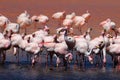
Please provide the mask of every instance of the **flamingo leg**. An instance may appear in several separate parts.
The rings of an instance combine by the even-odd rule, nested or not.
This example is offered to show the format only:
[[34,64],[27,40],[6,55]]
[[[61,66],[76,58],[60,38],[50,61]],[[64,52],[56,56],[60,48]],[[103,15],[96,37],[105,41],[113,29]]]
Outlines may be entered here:
[[113,66],[115,69],[118,63],[117,56],[114,55],[113,58]]
[[75,64],[78,65],[78,54],[76,54],[76,59],[75,57],[76,61],[75,59]]
[[117,37],[117,33],[119,32],[115,29],[112,29],[114,32],[116,39]]
[[50,55],[50,67],[52,68],[50,68],[52,71],[53,61],[53,52],[51,50]]
[[28,63],[29,61],[29,53],[26,54],[27,60]]
[[1,64],[4,64],[5,63],[6,55],[3,50],[1,50],[0,55],[1,60]]
[[2,63],[4,64],[6,59],[6,51],[3,51],[3,59]]
[[53,54],[54,53],[50,52],[50,64],[52,67],[53,63]]
[[84,54],[80,54],[79,56],[81,57],[79,57],[80,61],[80,69],[81,67],[83,71],[84,69]]
[[96,55],[96,67],[99,67],[101,61],[101,57],[99,53]]
[[19,54],[20,52],[18,47],[18,52],[17,57],[18,55],[17,62],[19,65]]
[[105,68],[106,64],[106,45],[103,49],[103,68]]
[[46,54],[46,69],[48,66],[48,54]]
[[65,58],[66,57],[63,57],[63,61],[65,69],[66,72],[68,66],[67,61]]

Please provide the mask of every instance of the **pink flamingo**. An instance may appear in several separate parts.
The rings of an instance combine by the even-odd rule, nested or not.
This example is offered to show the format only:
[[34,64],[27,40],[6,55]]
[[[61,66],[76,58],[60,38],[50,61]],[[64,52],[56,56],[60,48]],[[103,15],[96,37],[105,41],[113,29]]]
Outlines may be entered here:
[[69,19],[64,19],[63,22],[63,26],[67,29],[69,34],[72,35],[73,35],[73,30],[72,26],[73,24],[73,20]]
[[120,69],[120,64],[119,66],[120,61],[119,63],[120,59],[120,44],[111,44],[111,45],[107,47],[107,50],[112,57],[112,59],[114,63],[113,67],[119,69]]
[[82,65],[83,70],[84,68],[84,56],[87,56],[90,62],[93,63],[93,60],[91,56],[90,55],[92,51],[88,51],[89,49],[89,43],[91,39],[90,35],[91,29],[88,29],[85,34],[78,36],[74,36],[74,37],[76,41],[76,43],[75,48],[77,52],[76,57],[76,63],[78,64],[77,54],[78,55],[80,59],[80,63],[81,65],[80,68]]
[[19,33],[20,26],[18,25],[20,24],[14,23],[10,23],[6,25],[6,27],[3,32],[3,35],[9,38],[13,33]]
[[66,16],[66,12],[64,11],[62,12],[57,12],[52,15],[52,18],[58,22],[58,27],[61,27],[62,23]]
[[116,26],[115,22],[111,21],[111,19],[107,18],[109,19],[105,19],[107,20],[101,22],[100,25],[101,27],[102,25],[103,29],[109,33],[110,33],[110,30],[113,30],[115,34],[116,38],[117,37],[117,33]]
[[73,20],[75,27],[78,27],[78,29],[82,35],[81,27],[85,25],[87,23],[88,23],[89,18],[90,20],[91,15],[88,11],[81,16],[75,16],[73,19]]
[[39,16],[36,15],[34,15],[30,18],[31,20],[34,25],[34,27],[37,27],[37,21],[38,23],[37,17]]
[[47,51],[46,58],[46,68],[47,66],[48,60],[48,56],[50,56],[50,65],[52,70],[52,64],[53,66],[52,62],[53,64],[53,55],[55,54],[54,50],[56,42],[55,41],[56,35],[51,35],[53,36],[45,36],[43,39],[43,43],[39,45],[43,45],[44,46],[46,51]]
[[[47,26],[47,21],[48,23],[49,19],[46,15],[41,14],[38,16],[32,16],[31,18],[33,22],[36,22],[42,24],[44,27]],[[35,25],[35,27],[36,27],[36,26]]]
[[72,14],[67,14],[65,18],[66,19],[72,19],[76,16],[75,12],[70,13]]
[[40,51],[40,47],[38,43],[33,42],[29,42],[28,40],[28,43],[25,48],[25,52],[26,51],[33,55],[32,59],[31,57],[32,61],[32,66],[34,66],[37,61],[38,55]]
[[[55,44],[55,46],[54,50],[57,56],[59,57],[61,56],[59,55],[64,56],[62,57],[64,62],[65,68],[66,70],[67,68],[67,60],[69,63],[72,59],[72,53],[71,55],[72,51],[72,50],[75,45],[75,41],[74,37],[68,36],[67,33],[67,29],[62,29],[64,30],[60,30],[59,34],[60,33],[62,32],[61,36],[65,38],[62,40],[61,41],[61,42]],[[62,39],[62,38],[61,37],[61,39]],[[59,40],[60,40],[60,39],[59,38]],[[67,56],[67,54],[68,54],[68,55]],[[59,61],[58,60],[58,62],[59,62]]]
[[10,40],[5,38],[1,32],[0,35],[1,33],[0,37],[1,35],[0,40],[0,56],[3,64],[4,64],[6,57],[6,50],[8,50],[10,48],[11,42]]
[[4,29],[6,26],[10,21],[9,19],[1,14],[0,15],[0,26],[3,32],[4,30]]
[[32,22],[30,18],[29,19],[30,16],[26,10],[25,12],[21,13],[17,18],[17,23],[20,24],[21,28],[23,28],[21,27],[25,28],[25,34],[27,32],[26,29],[26,28],[30,26]]

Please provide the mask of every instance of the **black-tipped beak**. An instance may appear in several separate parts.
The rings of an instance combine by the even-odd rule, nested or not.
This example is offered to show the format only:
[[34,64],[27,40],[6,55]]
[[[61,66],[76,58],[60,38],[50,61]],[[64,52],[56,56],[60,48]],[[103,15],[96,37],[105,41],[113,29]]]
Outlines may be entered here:
[[40,20],[36,19],[33,21],[37,22]]

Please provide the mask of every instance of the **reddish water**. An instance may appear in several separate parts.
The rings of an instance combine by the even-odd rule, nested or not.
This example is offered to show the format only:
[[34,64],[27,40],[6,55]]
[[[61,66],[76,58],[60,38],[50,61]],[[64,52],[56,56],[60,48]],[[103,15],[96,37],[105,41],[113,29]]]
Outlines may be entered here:
[[[58,25],[52,20],[51,19],[51,15],[55,12],[60,11],[64,11],[64,9],[67,13],[76,12],[77,15],[81,15],[82,14],[88,9],[92,16],[89,22],[85,27],[84,25],[83,31],[87,29],[85,28],[91,27],[93,28],[92,35],[94,36],[98,36],[96,35],[100,34],[102,28],[98,25],[101,21],[107,19],[105,18],[110,18],[117,23],[117,27],[119,27],[120,25],[120,19],[119,21],[120,15],[119,17],[120,9],[120,1],[118,0],[98,0],[100,1],[92,0],[61,0],[28,0],[9,0],[11,1],[5,0],[0,0],[0,13],[8,17],[12,22],[16,22],[17,16],[26,9],[31,16],[34,15],[44,14],[48,16],[50,19],[49,23],[48,24],[51,28],[51,30],[55,31],[54,28]],[[30,27],[29,30],[31,32],[33,32],[33,27]],[[54,33],[53,31],[52,33]],[[97,34],[94,34],[95,33]]]

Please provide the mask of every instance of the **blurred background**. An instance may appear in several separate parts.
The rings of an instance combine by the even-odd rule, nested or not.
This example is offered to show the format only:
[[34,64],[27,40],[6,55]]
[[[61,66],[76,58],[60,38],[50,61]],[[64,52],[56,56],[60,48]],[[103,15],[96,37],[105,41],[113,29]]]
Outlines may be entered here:
[[[77,14],[75,15],[81,15],[87,11],[88,10],[91,14],[92,16],[87,25],[85,25],[82,29],[83,31],[87,29],[88,27],[92,27],[93,29],[92,33],[91,33],[93,37],[94,37],[100,34],[102,28],[100,26],[99,28],[99,23],[104,20],[108,18],[111,18],[112,21],[116,22],[118,28],[120,25],[120,14],[119,16],[120,10],[120,0],[8,0],[0,0],[0,13],[4,15],[9,18],[11,22],[16,22],[17,17],[18,15],[26,10],[27,10],[30,15],[30,16],[42,14],[47,15],[50,19],[48,26],[50,26],[52,31],[51,33],[55,33],[55,27],[57,27],[57,23],[52,20],[51,17],[53,13],[60,11],[66,11],[67,14],[74,12]],[[29,33],[33,32],[34,29],[31,29],[35,27],[31,27],[27,29],[29,29]],[[80,33],[75,29],[75,31],[78,35]],[[95,33],[97,34],[94,34]]]

